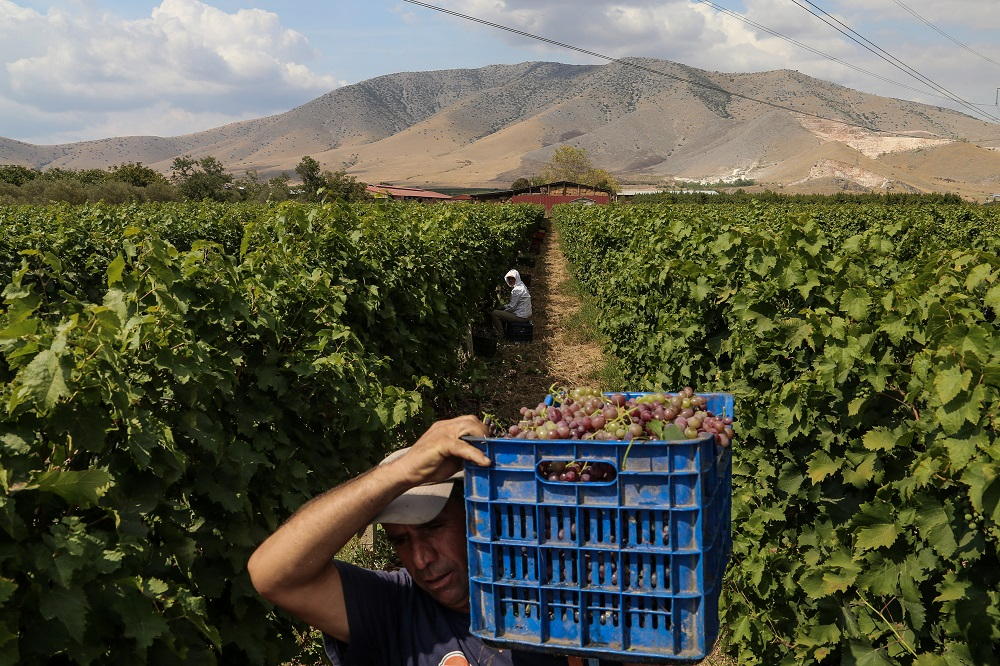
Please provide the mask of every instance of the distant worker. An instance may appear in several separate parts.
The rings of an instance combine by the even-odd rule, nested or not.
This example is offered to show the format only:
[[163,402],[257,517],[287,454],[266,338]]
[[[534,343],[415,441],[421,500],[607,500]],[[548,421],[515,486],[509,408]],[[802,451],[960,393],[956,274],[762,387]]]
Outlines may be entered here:
[[528,323],[532,314],[531,297],[517,270],[511,269],[505,276],[506,283],[512,289],[509,303],[501,309],[492,310],[491,316],[494,333],[498,339],[503,339],[505,323]]

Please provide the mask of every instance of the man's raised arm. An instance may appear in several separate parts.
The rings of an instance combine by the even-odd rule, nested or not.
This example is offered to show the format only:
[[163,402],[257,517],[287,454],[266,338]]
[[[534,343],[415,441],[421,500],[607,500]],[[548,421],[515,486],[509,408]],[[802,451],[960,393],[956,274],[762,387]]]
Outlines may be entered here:
[[379,466],[307,502],[284,524],[257,548],[248,562],[248,570],[256,590],[268,600],[339,640],[350,642],[342,584],[333,558],[353,536],[362,530],[393,500],[409,489],[422,484],[443,481],[461,469],[465,460],[481,465],[489,465],[489,460],[477,449],[459,438],[466,435],[486,436],[486,427],[473,415],[434,423],[406,453],[393,462]]

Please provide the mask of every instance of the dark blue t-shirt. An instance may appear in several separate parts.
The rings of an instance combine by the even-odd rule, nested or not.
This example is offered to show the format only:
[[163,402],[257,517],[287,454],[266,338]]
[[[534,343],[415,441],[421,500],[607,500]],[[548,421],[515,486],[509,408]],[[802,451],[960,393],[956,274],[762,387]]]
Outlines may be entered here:
[[470,615],[443,607],[416,585],[405,570],[393,572],[373,571],[338,561],[337,565],[343,584],[351,641],[348,646],[324,634],[326,652],[335,666],[566,666],[568,659],[539,653],[503,650],[489,646],[470,632]]

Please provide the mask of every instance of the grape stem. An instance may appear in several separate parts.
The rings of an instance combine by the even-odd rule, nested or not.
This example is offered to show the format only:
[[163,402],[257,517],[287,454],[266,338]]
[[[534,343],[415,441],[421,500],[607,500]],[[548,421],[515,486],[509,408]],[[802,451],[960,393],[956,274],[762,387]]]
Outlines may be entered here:
[[630,440],[622,459],[621,467],[621,471],[626,471],[626,463],[630,450],[636,439],[634,438]]
[[877,615],[896,637],[900,645],[915,658],[917,654],[912,647],[908,644],[906,642],[897,630],[894,623],[889,620],[878,610],[863,597],[859,593],[858,597],[866,607]]

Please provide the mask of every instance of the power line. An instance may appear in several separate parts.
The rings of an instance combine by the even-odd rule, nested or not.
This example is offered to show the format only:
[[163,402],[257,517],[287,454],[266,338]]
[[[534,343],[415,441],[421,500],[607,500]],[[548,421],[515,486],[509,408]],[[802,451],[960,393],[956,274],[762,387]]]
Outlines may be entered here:
[[[914,92],[953,101],[952,98],[930,93],[925,89],[913,87],[875,73],[818,50],[806,44],[800,42],[764,25],[757,23],[734,11],[708,0],[693,0],[697,2],[707,5],[719,12],[741,21],[761,31],[771,34],[800,48],[806,50],[836,63],[855,70],[869,76]],[[975,106],[987,106],[987,104],[978,104]]]
[[[980,114],[995,122],[1000,122],[1000,118],[990,115],[936,83],[869,40],[809,0],[790,0],[796,5],[822,21],[867,50],[916,79],[942,93],[950,99],[975,113]],[[813,11],[801,3],[803,2],[818,11]]]
[[[465,20],[477,23],[594,57],[625,66],[631,67],[679,81],[689,85],[699,87],[801,115],[871,131],[872,127],[845,120],[831,118],[818,114],[760,99],[701,82],[688,79],[629,60],[613,57],[507,26],[417,0],[402,0],[405,2]],[[906,138],[928,139],[927,136],[875,129],[884,134]]]
[[929,27],[962,48],[979,57],[993,64],[1000,66],[999,62],[973,49],[945,32],[935,25],[924,18],[900,0],[891,0],[896,4]]

